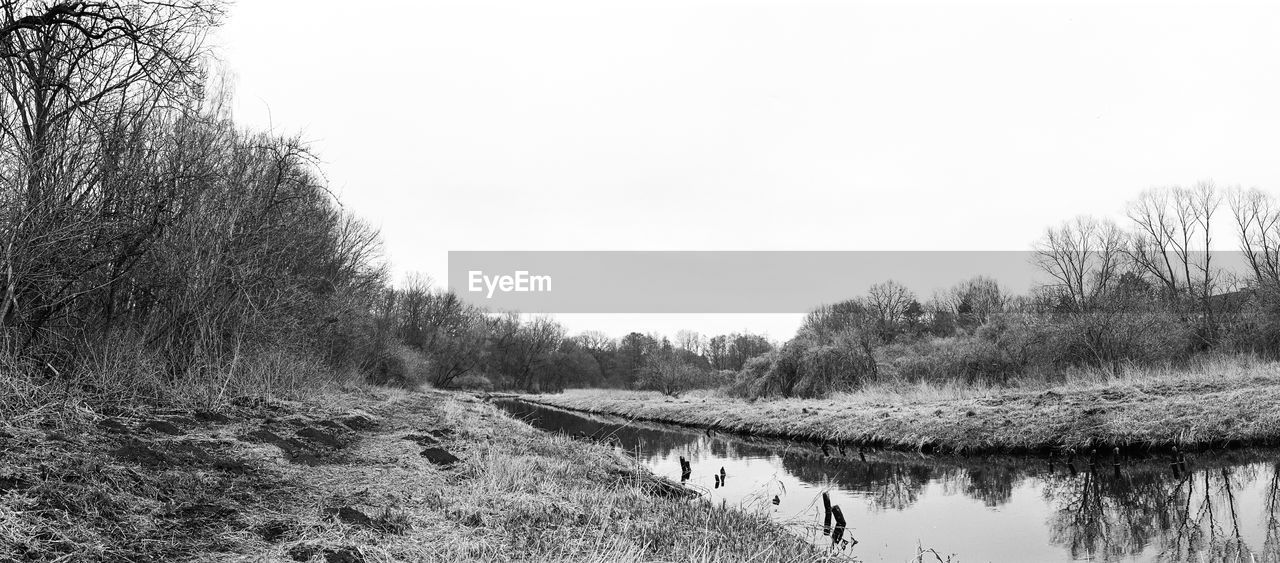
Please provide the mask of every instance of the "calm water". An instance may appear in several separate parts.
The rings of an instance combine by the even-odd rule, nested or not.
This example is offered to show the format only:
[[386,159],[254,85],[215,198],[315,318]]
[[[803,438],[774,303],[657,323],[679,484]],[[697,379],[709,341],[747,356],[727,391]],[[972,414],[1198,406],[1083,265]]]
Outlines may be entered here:
[[[496,402],[510,414],[544,430],[613,441],[639,456],[655,473],[680,481],[680,456],[692,462],[688,483],[714,502],[766,513],[807,539],[827,547],[831,541],[822,535],[822,492],[828,491],[833,504],[840,506],[850,526],[846,536],[859,542],[840,548],[849,555],[867,561],[906,561],[914,558],[918,546],[935,549],[944,559],[953,553],[959,561],[1055,561],[1078,560],[1125,561],[1280,561],[1280,451],[1242,450],[1187,457],[1188,470],[1174,472],[1169,455],[1124,460],[1117,478],[1110,455],[1100,457],[1092,471],[1087,457],[1072,460],[1020,457],[926,457],[914,454],[867,452],[864,462],[857,451],[831,449],[829,457],[813,445],[706,433],[674,426],[633,423],[618,418],[587,415],[510,401]],[[715,480],[722,467],[727,476],[722,487]]]

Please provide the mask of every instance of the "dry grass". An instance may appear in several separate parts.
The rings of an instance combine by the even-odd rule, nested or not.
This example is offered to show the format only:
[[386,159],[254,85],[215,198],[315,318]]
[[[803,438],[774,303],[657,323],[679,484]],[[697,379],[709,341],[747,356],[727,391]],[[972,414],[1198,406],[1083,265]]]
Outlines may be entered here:
[[[35,561],[294,561],[814,561],[829,558],[762,516],[712,507],[708,503],[653,495],[653,478],[627,456],[599,445],[541,433],[466,395],[364,388],[324,393],[304,402],[243,400],[220,409],[230,420],[203,422],[192,421],[189,410],[145,409],[105,413],[73,400],[0,425],[0,557]],[[338,449],[315,448],[319,457],[290,460],[278,446],[248,439],[247,434],[267,428],[285,438],[300,428],[321,428],[349,414],[380,421],[376,427],[333,432],[344,440]],[[440,437],[438,445],[462,458],[453,468],[438,468],[420,454],[424,446],[403,438],[433,432]],[[186,433],[177,437],[136,428],[160,418],[174,422]],[[104,420],[124,421],[133,429],[111,432],[102,425]]]
[[822,400],[738,400],[708,391],[673,400],[653,393],[609,391],[574,391],[566,394],[525,397],[530,400],[564,408],[765,436],[863,445],[956,452],[1018,452],[1119,447],[1129,449],[1191,448],[1224,445],[1267,445],[1280,443],[1280,364],[1244,358],[1211,360],[1185,370],[1129,370],[1116,374],[1083,374],[1064,384],[1005,389],[928,385],[883,385]]
[[[358,546],[369,561],[502,561],[810,561],[821,558],[812,548],[761,517],[718,509],[703,503],[647,495],[643,468],[612,449],[538,432],[526,425],[507,418],[491,406],[468,398],[445,394],[412,395],[373,410],[389,423],[385,431],[365,439],[351,451],[349,463],[306,472],[321,490],[340,492],[341,501],[371,513],[388,510],[402,515],[410,532],[394,536],[349,535],[327,538],[326,542]],[[434,430],[455,430],[441,445],[464,460],[456,469],[442,472],[418,455],[420,447],[400,437]]]
[[986,398],[1014,392],[1073,391],[1089,391],[1111,386],[1153,384],[1176,381],[1221,383],[1248,380],[1260,374],[1276,373],[1276,363],[1245,355],[1215,356],[1200,356],[1188,364],[1180,366],[1151,366],[1127,365],[1116,371],[1093,369],[1073,369],[1056,374],[1054,378],[1032,377],[1013,381],[1009,386],[996,386],[981,382],[972,384],[956,381],[893,381],[877,382],[855,393],[839,394],[831,398],[839,401],[875,404],[905,404]]

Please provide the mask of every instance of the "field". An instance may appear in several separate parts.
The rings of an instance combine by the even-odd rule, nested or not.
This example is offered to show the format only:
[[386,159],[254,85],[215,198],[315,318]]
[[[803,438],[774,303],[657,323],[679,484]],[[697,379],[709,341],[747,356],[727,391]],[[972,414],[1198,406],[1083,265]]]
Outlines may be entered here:
[[1272,445],[1280,443],[1280,364],[1261,362],[1210,363],[1195,371],[1171,372],[1148,371],[1110,379],[1086,380],[1060,385],[1008,389],[918,386],[878,387],[823,399],[738,399],[710,390],[675,398],[652,392],[577,390],[555,395],[525,395],[524,399],[562,408],[755,435],[854,445],[956,453],[1003,453],[1085,451],[1095,448],[1137,450],[1193,449],[1229,445]]
[[432,391],[410,392],[354,386],[305,401],[237,400],[218,410],[146,408],[100,412],[84,406],[41,417],[37,413],[0,425],[0,560],[59,561],[503,561],[820,561],[826,556],[761,516],[717,507],[687,497],[611,448],[538,432],[470,395]]

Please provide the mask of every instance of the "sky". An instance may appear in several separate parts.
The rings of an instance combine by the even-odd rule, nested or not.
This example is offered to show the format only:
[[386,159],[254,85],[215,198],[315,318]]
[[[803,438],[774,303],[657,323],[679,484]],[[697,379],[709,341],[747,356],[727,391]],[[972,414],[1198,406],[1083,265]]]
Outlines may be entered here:
[[[415,271],[444,281],[449,250],[1025,250],[1047,227],[1084,213],[1121,218],[1125,203],[1146,188],[1213,180],[1219,185],[1280,189],[1280,4],[1211,2],[840,2],[720,0],[455,1],[353,2],[239,0],[212,41],[221,68],[235,79],[237,118],[244,124],[306,138],[321,158],[329,181],[346,206],[381,230],[395,278]],[[610,333],[751,330],[784,340],[796,329],[800,315],[561,315],[570,331],[598,328]]]

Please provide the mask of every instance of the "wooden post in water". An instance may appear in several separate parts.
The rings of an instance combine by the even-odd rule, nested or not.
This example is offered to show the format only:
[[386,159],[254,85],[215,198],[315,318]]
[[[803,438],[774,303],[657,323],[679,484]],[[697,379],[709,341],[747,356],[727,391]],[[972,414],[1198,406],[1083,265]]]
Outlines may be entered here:
[[846,521],[839,506],[831,506],[831,513],[835,521],[835,527],[831,534],[832,542],[833,546],[838,544],[842,539],[847,526]]
[[1113,450],[1113,464],[1114,474],[1116,478],[1121,478],[1121,459],[1120,450],[1117,446]]
[[824,508],[824,518],[823,529],[824,535],[831,535],[832,506],[827,492],[823,492],[822,497]]

